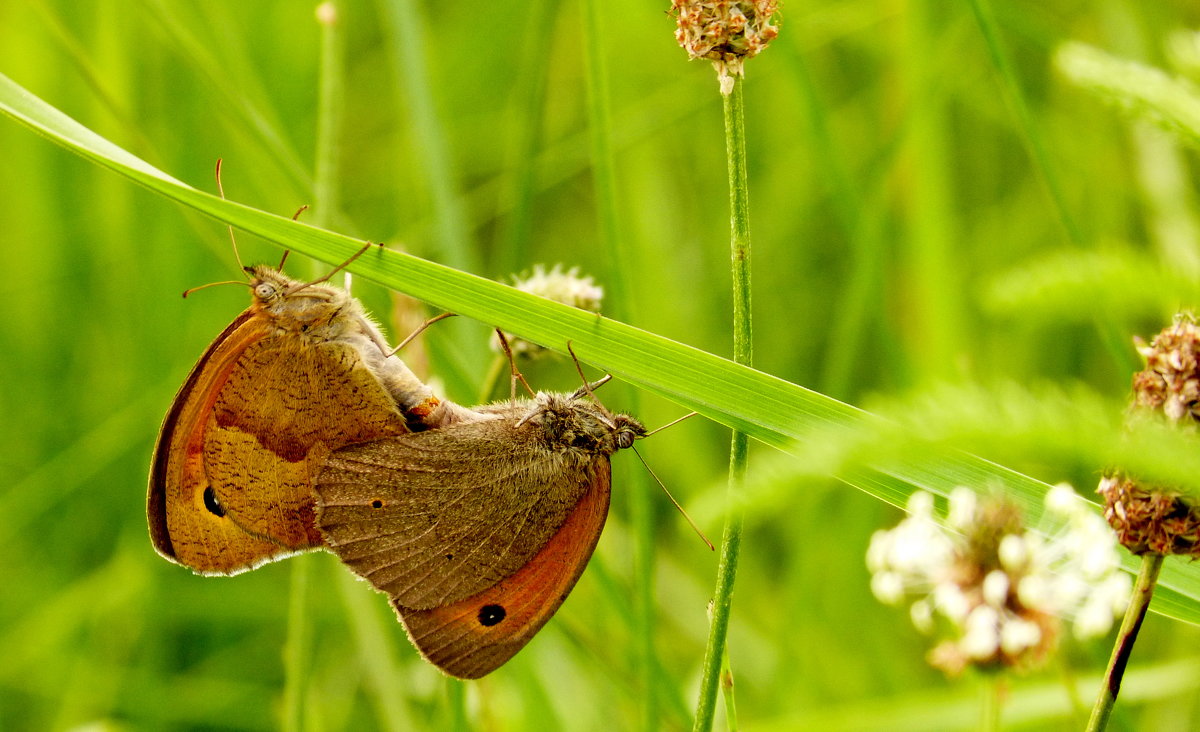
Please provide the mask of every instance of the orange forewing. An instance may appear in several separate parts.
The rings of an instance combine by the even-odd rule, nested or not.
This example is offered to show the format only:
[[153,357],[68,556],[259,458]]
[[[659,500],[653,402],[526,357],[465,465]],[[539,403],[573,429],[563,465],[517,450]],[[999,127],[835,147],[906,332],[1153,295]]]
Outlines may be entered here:
[[544,547],[519,571],[483,592],[449,605],[418,611],[392,602],[413,642],[425,658],[453,676],[470,679],[482,677],[504,663],[523,647],[557,610],[578,580],[595,548],[607,516],[611,489],[611,470],[606,458],[595,463],[590,487],[570,513],[565,523]]
[[148,518],[151,537],[156,550],[165,557],[204,573],[230,574],[291,553],[294,549],[250,535],[219,510],[214,493],[206,480],[203,462],[203,435],[212,406],[238,357],[248,344],[262,337],[262,326],[250,311],[245,311],[221,333],[192,370],[166,416],[155,448],[148,494]]
[[419,405],[438,402],[397,359],[384,358],[378,332],[353,299],[335,287],[306,287],[265,267],[251,270],[255,302],[216,338],[191,372],[165,418],[155,450],[148,493],[148,519],[153,545],[164,557],[204,574],[234,574],[289,554],[324,545],[314,522],[311,476],[331,451],[354,442],[406,433],[406,418],[397,402]]

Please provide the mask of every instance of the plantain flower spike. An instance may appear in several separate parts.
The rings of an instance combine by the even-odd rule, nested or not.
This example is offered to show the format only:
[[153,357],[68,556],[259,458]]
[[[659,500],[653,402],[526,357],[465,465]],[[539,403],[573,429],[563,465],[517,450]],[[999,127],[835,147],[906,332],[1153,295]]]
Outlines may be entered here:
[[[1114,472],[1102,478],[1097,491],[1105,500],[1105,516],[1121,543],[1134,554],[1156,553],[1164,555],[1177,554],[1200,558],[1200,510],[1187,495],[1168,486],[1151,484],[1120,472]],[[1183,429],[1195,431],[1200,420],[1200,331],[1193,316],[1181,313],[1174,323],[1154,337],[1149,345],[1138,342],[1138,351],[1146,360],[1146,367],[1134,376],[1130,419],[1162,419]]]
[[744,61],[762,51],[778,34],[778,28],[770,23],[778,8],[778,0],[672,0],[672,12],[677,19],[676,39],[692,59],[707,59],[712,61],[717,73],[722,94],[727,95],[732,91],[735,77],[744,77]]
[[[516,289],[543,297],[560,303],[591,312],[599,312],[604,292],[602,287],[596,284],[591,276],[583,276],[577,266],[565,270],[558,263],[548,270],[542,264],[536,264],[531,271],[514,276],[512,284]],[[539,345],[506,333],[505,335],[514,354],[535,357],[544,353],[546,349]]]
[[937,639],[926,660],[952,677],[972,667],[983,671],[1026,670],[1039,666],[1055,647],[1065,624],[1079,640],[1106,634],[1129,600],[1130,578],[1120,571],[1115,539],[1105,524],[1067,484],[1054,486],[1045,496],[1046,510],[1040,532],[1026,527],[1016,505],[999,496],[982,496],[964,487],[951,492],[946,518],[935,515],[933,496],[918,490],[908,501],[909,516],[893,529],[875,532],[866,557],[874,595],[886,604],[909,604],[909,616],[920,631]]

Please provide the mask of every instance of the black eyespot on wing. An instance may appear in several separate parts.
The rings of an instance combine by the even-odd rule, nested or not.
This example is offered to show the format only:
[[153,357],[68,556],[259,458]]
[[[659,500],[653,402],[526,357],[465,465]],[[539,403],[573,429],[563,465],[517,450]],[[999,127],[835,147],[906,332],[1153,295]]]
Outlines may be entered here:
[[371,503],[371,507],[375,509],[379,509],[383,507],[384,503],[382,499],[375,498]]
[[498,624],[504,620],[506,616],[506,611],[502,606],[494,604],[484,605],[480,610],[478,617],[480,624],[486,627],[492,627]]
[[203,501],[206,509],[215,516],[224,517],[226,512],[220,502],[211,486],[207,486],[203,493]]

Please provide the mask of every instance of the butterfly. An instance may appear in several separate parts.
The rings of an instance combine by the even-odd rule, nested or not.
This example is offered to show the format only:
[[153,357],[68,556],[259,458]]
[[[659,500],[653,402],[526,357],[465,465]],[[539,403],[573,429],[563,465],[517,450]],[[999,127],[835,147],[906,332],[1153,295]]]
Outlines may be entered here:
[[559,608],[584,569],[596,545],[607,516],[611,489],[610,456],[647,432],[631,415],[613,414],[584,397],[585,388],[574,394],[539,393],[531,400],[511,401],[473,408],[479,418],[423,432],[395,435],[341,448],[330,454],[315,479],[317,526],[327,545],[346,565],[387,595],[413,642],[425,658],[452,676],[477,679],[500,666],[520,650]]
[[323,546],[323,538],[315,523],[311,476],[331,452],[343,446],[473,418],[471,411],[437,398],[398,358],[391,356],[382,336],[359,302],[339,287],[293,280],[272,267],[246,267],[253,302],[210,345],[193,368],[166,414],[154,451],[148,490],[147,511],[151,539],[159,555],[203,574],[232,575],[294,553]]

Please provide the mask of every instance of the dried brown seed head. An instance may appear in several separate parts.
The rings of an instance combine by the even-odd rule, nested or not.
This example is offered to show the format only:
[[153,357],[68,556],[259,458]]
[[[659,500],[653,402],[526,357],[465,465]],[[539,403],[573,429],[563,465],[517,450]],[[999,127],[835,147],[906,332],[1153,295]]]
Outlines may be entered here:
[[717,71],[723,95],[731,92],[734,77],[744,76],[743,61],[758,54],[778,35],[778,28],[770,23],[778,8],[778,0],[672,0],[672,11],[677,20],[676,39],[694,60],[700,58],[711,60]]
[[1134,554],[1156,553],[1164,555],[1175,554],[1200,557],[1200,510],[1183,494],[1165,487],[1141,483],[1125,475],[1115,474],[1102,479],[1096,492],[1104,498],[1106,520],[1116,533],[1121,544]]
[[1149,345],[1139,344],[1139,351],[1146,360],[1146,367],[1135,375],[1133,380],[1134,404],[1137,409],[1159,411],[1169,419],[1178,422],[1187,418],[1187,423],[1200,422],[1200,330],[1191,316],[1180,316],[1175,323],[1155,336]]

